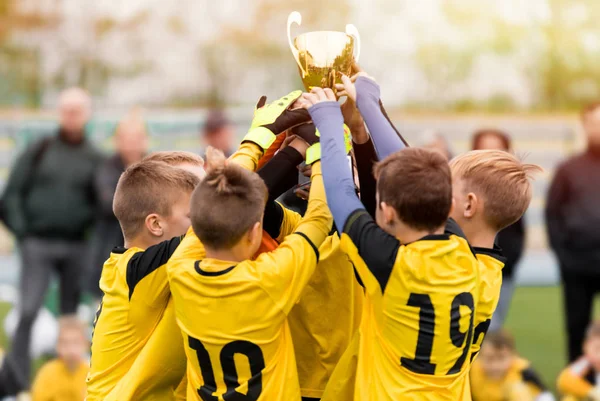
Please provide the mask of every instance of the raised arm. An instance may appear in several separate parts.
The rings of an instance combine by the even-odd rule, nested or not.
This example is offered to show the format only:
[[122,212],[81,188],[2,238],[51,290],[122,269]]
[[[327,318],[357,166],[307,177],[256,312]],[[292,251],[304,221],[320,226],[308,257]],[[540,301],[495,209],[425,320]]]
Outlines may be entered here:
[[328,203],[339,231],[347,234],[355,245],[372,274],[377,278],[382,290],[384,290],[394,265],[398,250],[400,245],[398,240],[381,229],[371,218],[358,198],[355,191],[351,172],[345,157],[344,139],[342,126],[343,120],[339,104],[334,100],[329,101],[317,101],[315,105],[309,108],[309,112],[321,135],[323,174]]

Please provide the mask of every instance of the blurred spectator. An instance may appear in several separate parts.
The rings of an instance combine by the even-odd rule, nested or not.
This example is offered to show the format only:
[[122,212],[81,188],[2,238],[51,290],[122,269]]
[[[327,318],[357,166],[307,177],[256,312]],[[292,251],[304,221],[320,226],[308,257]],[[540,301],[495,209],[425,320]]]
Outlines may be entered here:
[[513,337],[503,330],[487,334],[477,359],[473,362],[470,373],[472,401],[553,401],[554,398],[541,381],[538,375],[529,362],[517,354]]
[[[502,271],[503,279],[500,297],[498,305],[491,322],[490,331],[494,331],[500,329],[503,325],[508,313],[515,286],[515,274],[517,265],[522,255],[525,242],[525,226],[523,217],[498,233],[496,241],[507,260]],[[505,133],[499,130],[493,129],[483,129],[475,133],[473,137],[472,150],[478,150],[489,149],[509,152],[513,151],[510,137]]]
[[208,114],[204,125],[203,134],[203,142],[205,147],[211,146],[222,151],[227,158],[232,155],[234,151],[235,133],[234,127],[232,123],[228,118],[224,111],[220,110],[211,110]]
[[95,174],[95,189],[98,202],[97,219],[93,241],[90,269],[90,291],[93,297],[99,300],[102,296],[99,286],[99,282],[103,264],[108,258],[113,248],[124,245],[121,229],[118,221],[114,215],[112,206],[115,191],[120,175],[128,166],[142,160],[148,149],[148,139],[145,125],[139,110],[134,110],[119,122],[115,132],[114,141],[116,154],[104,161]]
[[89,255],[86,251],[86,233],[93,223],[96,205],[93,187],[94,172],[102,160],[101,155],[84,137],[84,130],[91,113],[91,100],[86,92],[77,87],[63,91],[59,99],[59,118],[60,127],[56,135],[29,146],[17,160],[11,172],[4,197],[4,204],[11,227],[19,242],[21,257],[20,297],[19,302],[20,317],[7,361],[0,373],[0,396],[5,392],[13,394],[28,387],[30,374],[30,356],[29,351],[32,326],[45,297],[52,273],[57,272],[60,278],[60,314],[66,315],[75,313],[79,301],[81,280]]
[[443,155],[450,161],[453,157],[453,153],[448,142],[444,136],[440,133],[436,131],[430,130],[422,133],[421,147],[438,151]]
[[560,393],[567,396],[563,401],[581,401],[585,400],[594,401],[600,401],[600,385],[599,381],[600,369],[600,321],[595,321],[587,330],[583,347],[583,356],[563,370],[559,376],[557,382],[557,388]]
[[563,287],[568,341],[569,360],[573,361],[579,356],[586,328],[590,324],[593,296],[600,291],[600,131],[600,102],[586,108],[582,114],[583,127],[587,135],[588,145],[586,151],[567,160],[558,167],[549,191],[546,208],[546,218],[549,240],[559,262]]
[[75,317],[61,318],[59,335],[56,350],[58,358],[48,362],[41,367],[32,386],[31,401],[80,401],[85,398],[86,384],[86,377],[89,370],[89,364],[85,357],[89,344],[86,337],[84,325]]

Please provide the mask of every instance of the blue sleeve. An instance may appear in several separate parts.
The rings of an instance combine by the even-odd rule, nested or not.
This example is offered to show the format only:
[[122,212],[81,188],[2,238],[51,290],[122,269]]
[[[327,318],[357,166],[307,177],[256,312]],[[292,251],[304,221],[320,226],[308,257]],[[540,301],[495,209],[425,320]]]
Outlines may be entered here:
[[365,77],[358,77],[355,84],[357,93],[357,106],[367,126],[376,150],[380,160],[406,147],[405,143],[393,126],[383,111],[380,102],[380,87],[372,80]]
[[321,161],[324,183],[328,204],[338,231],[342,231],[348,218],[354,211],[364,208],[356,193],[354,182],[345,150],[343,126],[343,118],[339,103],[332,101],[318,103],[308,110],[312,119],[321,136]]

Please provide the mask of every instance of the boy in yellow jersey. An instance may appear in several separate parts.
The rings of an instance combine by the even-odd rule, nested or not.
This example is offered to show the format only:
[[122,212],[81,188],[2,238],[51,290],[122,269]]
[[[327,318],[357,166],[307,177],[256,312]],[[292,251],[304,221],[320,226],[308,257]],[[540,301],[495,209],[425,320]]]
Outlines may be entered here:
[[479,301],[477,305],[474,324],[475,329],[473,341],[472,359],[476,357],[488,329],[499,299],[502,280],[502,269],[504,265],[504,259],[499,248],[494,243],[497,233],[519,219],[526,211],[530,203],[532,195],[531,178],[533,173],[542,170],[537,166],[523,163],[512,154],[498,150],[481,150],[468,152],[453,159],[450,163],[453,182],[453,195],[455,203],[451,216],[460,227],[474,250],[480,263],[480,272],[481,282],[479,292]]
[[[185,355],[178,345],[182,343],[181,332],[175,324],[172,300],[166,299],[169,303],[160,322],[128,372],[105,399],[107,401],[126,401],[131,400],[142,401],[164,400],[174,398],[180,400],[185,399],[186,380],[180,381],[185,365]],[[264,97],[259,100],[251,128],[237,152],[230,158],[230,162],[251,170],[255,169],[262,155],[275,141],[276,135],[292,127],[308,120],[308,115],[304,109],[290,110],[290,106],[300,95],[301,91],[295,91],[267,105]],[[196,173],[202,173],[196,163],[183,156],[186,152],[158,152],[148,156],[146,160],[160,161]],[[190,227],[171,259],[204,256],[204,248]],[[174,395],[171,391],[177,387]]]
[[86,336],[84,325],[75,317],[66,317],[59,320],[59,335],[56,349],[58,358],[45,364],[38,373],[33,383],[31,396],[32,401],[81,401],[85,396],[85,380],[89,367],[85,356],[89,342]]
[[470,373],[473,401],[554,401],[553,395],[548,391],[531,365],[527,360],[520,358],[516,351],[513,336],[501,330],[488,335],[477,360],[473,362]]
[[[494,246],[494,241],[498,232],[516,221],[525,213],[532,197],[531,180],[532,174],[541,170],[538,166],[523,163],[514,156],[506,152],[496,151],[474,151],[461,155],[450,162],[453,182],[453,195],[455,202],[447,227],[447,232],[462,232],[473,248],[480,263],[481,282],[474,324],[475,329],[472,358],[475,357],[486,333],[498,302],[502,280],[501,270],[504,266],[504,259],[499,248]],[[380,94],[379,87],[371,77],[362,72],[351,78],[343,77],[344,84],[338,86],[342,91],[338,93],[357,99],[357,106],[369,128],[380,160],[407,146],[406,142],[398,134],[380,106]]]
[[[315,273],[310,280],[299,301],[292,310],[288,318],[296,356],[301,394],[305,401],[320,399],[334,368],[348,346],[360,322],[363,294],[363,289],[357,281],[352,264],[339,247],[340,238],[336,231],[323,242],[319,249],[320,257]],[[301,219],[299,214],[278,204],[274,199],[287,190],[289,185],[284,182],[289,173],[294,173],[297,181],[297,165],[303,161],[303,149],[296,145],[296,140],[282,150],[258,172],[269,189],[269,199],[265,212],[264,224],[266,232],[279,243],[294,232]],[[306,139],[315,134],[314,124],[307,124],[292,130],[294,134]],[[371,144],[355,144],[355,149],[365,159],[372,157],[373,150]],[[365,132],[366,138],[365,142],[369,142],[368,136]]]
[[[377,223],[369,216],[356,196],[350,170],[345,160],[342,130],[342,115],[332,91],[317,88],[305,96],[309,112],[321,136],[324,177],[328,201],[337,227],[343,227],[342,246],[356,267],[367,293],[359,333],[358,360],[353,400],[470,400],[468,376],[475,307],[477,302],[478,263],[466,240],[456,235],[445,234],[444,230],[452,205],[452,187],[450,170],[446,161],[440,154],[422,149],[405,149],[387,158],[376,167],[378,206],[376,211]],[[322,399],[337,399],[327,395],[327,389]]]
[[115,194],[113,208],[122,229],[126,247],[114,249],[103,268],[100,284],[104,296],[96,318],[91,353],[90,371],[87,381],[87,401],[104,400],[130,368],[162,318],[169,298],[169,290],[164,265],[177,247],[190,224],[189,205],[190,195],[201,179],[196,175],[183,169],[173,167],[161,162],[143,161],[128,168],[120,178]]
[[559,376],[557,382],[557,388],[560,393],[564,395],[563,401],[600,401],[600,321],[595,321],[588,327],[583,347],[583,354],[581,358],[564,369]]
[[294,234],[290,235],[275,251],[261,254],[254,262],[250,260],[260,245],[262,236],[262,218],[267,195],[266,186],[259,176],[236,165],[218,160],[214,151],[207,158],[208,173],[206,179],[199,185],[192,198],[192,224],[194,231],[206,249],[206,257],[202,259],[173,259],[168,266],[169,279],[179,325],[183,333],[188,361],[188,400],[230,400],[236,398],[255,401],[276,400],[300,400],[300,394],[294,354],[287,317],[315,269],[319,256],[318,248],[328,235],[332,221],[327,208],[318,160],[313,166],[312,189],[306,216]]

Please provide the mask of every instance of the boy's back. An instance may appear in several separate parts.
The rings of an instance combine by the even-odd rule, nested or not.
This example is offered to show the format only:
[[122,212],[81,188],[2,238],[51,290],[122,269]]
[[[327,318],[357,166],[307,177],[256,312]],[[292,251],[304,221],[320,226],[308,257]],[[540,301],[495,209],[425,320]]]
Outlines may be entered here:
[[455,400],[470,399],[467,377],[470,361],[470,345],[472,340],[474,308],[477,301],[478,265],[466,241],[456,235],[431,235],[398,249],[395,258],[391,259],[391,272],[382,292],[381,283],[369,270],[358,254],[356,247],[346,237],[343,243],[367,288],[367,296],[360,333],[361,342],[354,400],[373,399],[383,400],[410,399],[422,399],[422,390],[427,389],[438,400]]

